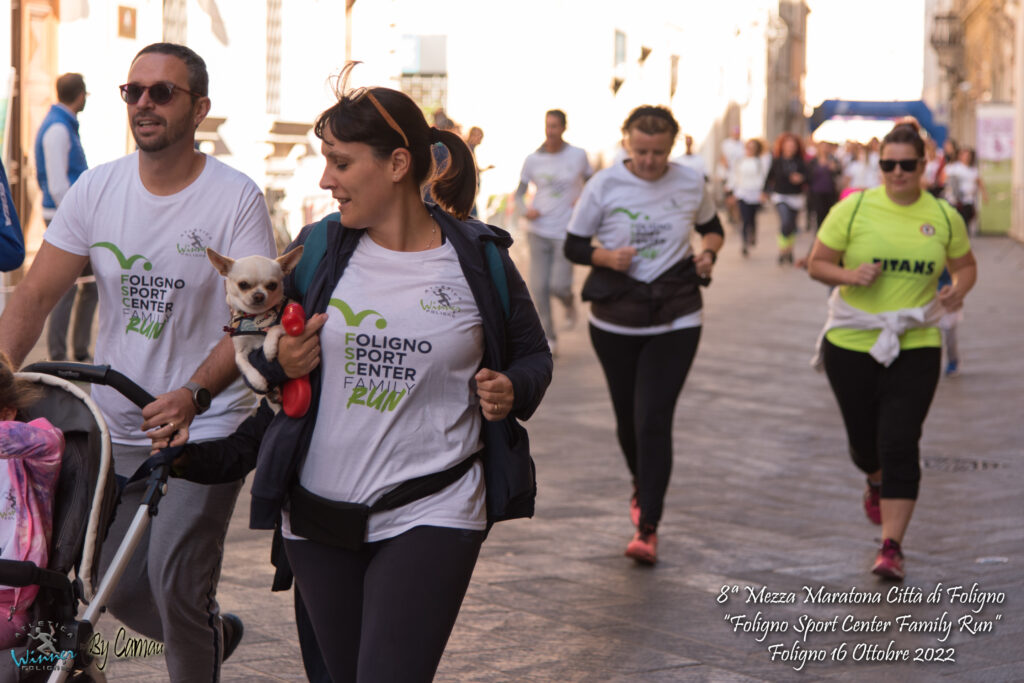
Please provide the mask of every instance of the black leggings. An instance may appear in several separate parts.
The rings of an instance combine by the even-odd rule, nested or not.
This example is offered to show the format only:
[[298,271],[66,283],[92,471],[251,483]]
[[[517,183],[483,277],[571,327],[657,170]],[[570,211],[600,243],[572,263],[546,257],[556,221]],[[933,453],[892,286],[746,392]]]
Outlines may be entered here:
[[365,544],[360,551],[350,551],[310,541],[284,540],[287,555],[318,643],[322,643],[321,654],[334,683],[427,682],[432,681],[467,589],[486,532],[427,526],[419,526],[391,539]]
[[828,213],[837,201],[837,193],[833,192],[810,192],[808,202],[808,223],[813,220],[814,230],[818,231]]
[[887,368],[877,362],[867,353],[842,349],[825,340],[823,344],[825,370],[841,411],[847,432],[850,454],[856,466],[867,474],[882,470],[881,497],[886,498],[917,499],[920,482],[919,443],[924,422],[937,386],[940,370],[941,348],[927,348],[902,350],[894,362]]
[[606,377],[616,417],[618,440],[633,479],[641,514],[641,525],[656,527],[662,515],[664,497],[669,483],[673,461],[672,428],[675,406],[696,352],[701,332],[700,326],[662,334],[643,336],[622,335],[605,331],[590,325],[591,340]]
[[737,200],[742,220],[742,232],[743,244],[746,246],[753,246],[756,242],[756,234],[757,228],[756,221],[757,213],[761,209],[761,205],[756,203],[752,204],[741,200]]

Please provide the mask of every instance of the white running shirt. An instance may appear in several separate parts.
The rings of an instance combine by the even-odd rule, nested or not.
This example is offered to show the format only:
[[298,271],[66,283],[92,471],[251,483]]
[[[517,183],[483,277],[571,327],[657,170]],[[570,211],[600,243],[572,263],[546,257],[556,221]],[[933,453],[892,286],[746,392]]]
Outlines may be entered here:
[[553,154],[544,151],[543,147],[528,156],[521,171],[520,183],[531,183],[537,188],[531,206],[541,214],[530,222],[530,232],[549,239],[564,239],[574,204],[580,195],[585,181],[593,173],[584,150],[566,143],[559,151]]
[[[64,251],[89,256],[96,277],[99,299],[99,330],[96,342],[95,364],[109,364],[155,396],[182,387],[225,334],[223,328],[230,318],[222,279],[206,257],[207,246],[234,259],[258,253],[271,258],[277,254],[266,205],[260,190],[249,177],[207,155],[201,176],[183,190],[171,196],[153,195],[142,184],[138,169],[138,152],[86,171],[68,191],[43,239]],[[253,393],[239,379],[215,398],[209,411],[196,418],[189,431],[191,440],[218,438],[230,434],[256,403]],[[140,409],[111,388],[97,385],[91,391],[107,422],[114,443],[147,446],[151,441],[139,428],[143,421]]]
[[[371,504],[386,492],[409,479],[446,470],[481,449],[481,414],[473,380],[483,358],[483,321],[450,241],[426,252],[397,252],[383,248],[364,233],[330,301],[328,320],[321,332],[323,387],[312,441],[300,474],[300,484],[314,494],[335,501]],[[371,542],[396,536],[420,524],[478,530],[486,528],[485,494],[481,463],[477,461],[466,475],[446,489],[399,508],[370,515],[367,540]],[[286,512],[282,531],[294,539]]]

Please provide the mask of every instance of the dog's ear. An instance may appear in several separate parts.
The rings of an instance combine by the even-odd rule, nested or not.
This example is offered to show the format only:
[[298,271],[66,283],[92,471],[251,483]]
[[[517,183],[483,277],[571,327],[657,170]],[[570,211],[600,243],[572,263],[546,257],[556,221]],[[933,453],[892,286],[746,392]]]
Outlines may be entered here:
[[221,275],[226,277],[230,271],[234,263],[233,259],[221,255],[211,248],[206,249],[207,256],[215,268]]
[[279,257],[276,260],[285,275],[291,272],[298,264],[301,258],[304,248],[301,244],[294,249]]

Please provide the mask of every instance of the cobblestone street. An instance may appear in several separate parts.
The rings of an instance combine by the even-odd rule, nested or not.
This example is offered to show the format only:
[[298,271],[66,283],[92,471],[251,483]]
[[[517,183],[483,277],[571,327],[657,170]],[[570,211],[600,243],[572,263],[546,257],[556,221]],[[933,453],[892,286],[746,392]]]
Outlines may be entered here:
[[[707,292],[702,342],[675,416],[675,468],[660,532],[659,564],[643,569],[621,555],[630,536],[628,474],[616,444],[610,401],[583,323],[560,336],[553,383],[537,415],[527,424],[538,470],[537,518],[496,525],[488,539],[436,680],[453,682],[901,680],[1018,681],[1024,678],[1024,570],[1024,487],[1022,398],[1024,394],[1023,244],[1000,238],[975,239],[980,275],[961,326],[962,375],[941,381],[921,441],[925,481],[905,543],[908,580],[893,592],[868,572],[881,539],[861,510],[862,478],[849,460],[840,416],[825,379],[807,364],[825,315],[826,289],[799,270],[775,265],[774,221],[765,211],[759,244],[749,259],[740,258],[738,239],[728,240]],[[225,682],[304,680],[289,593],[270,593],[269,535],[247,530],[248,489],[239,499],[229,536],[219,596],[222,607],[243,617],[246,637],[223,669]],[[161,659],[114,660],[107,668],[112,680],[141,682],[165,680]],[[762,587],[795,604],[750,601],[747,586],[755,593]],[[843,594],[868,600],[877,593],[882,604],[843,604]],[[954,661],[885,661],[901,654]],[[102,630],[113,640],[119,625],[107,615]],[[979,591],[1003,598],[979,609]],[[808,619],[818,620],[821,633],[801,633]],[[805,251],[811,237],[802,232],[797,253]]]

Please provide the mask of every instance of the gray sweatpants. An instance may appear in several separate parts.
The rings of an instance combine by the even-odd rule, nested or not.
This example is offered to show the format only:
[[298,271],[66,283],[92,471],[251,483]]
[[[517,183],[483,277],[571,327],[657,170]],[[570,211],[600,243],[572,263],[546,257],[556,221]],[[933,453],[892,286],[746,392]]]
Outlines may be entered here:
[[[208,486],[172,478],[168,484],[168,494],[159,502],[159,512],[151,522],[108,603],[109,610],[128,627],[147,637],[164,643],[166,664],[171,681],[183,683],[218,681],[223,650],[222,628],[216,590],[220,575],[225,536],[241,482]],[[105,573],[139,506],[147,483],[143,480],[126,487],[116,517],[102,551],[101,572]],[[148,456],[149,447],[115,445],[113,449],[116,473],[130,477]]]

